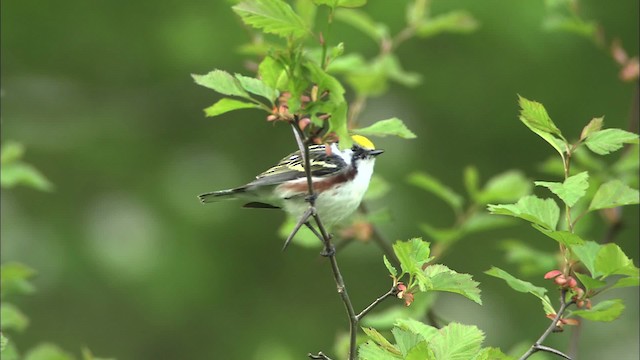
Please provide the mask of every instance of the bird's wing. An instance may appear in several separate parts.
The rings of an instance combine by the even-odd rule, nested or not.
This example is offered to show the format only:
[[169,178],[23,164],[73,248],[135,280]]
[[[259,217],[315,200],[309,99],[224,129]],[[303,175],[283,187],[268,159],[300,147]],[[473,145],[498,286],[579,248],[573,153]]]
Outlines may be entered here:
[[[257,176],[256,179],[247,185],[248,187],[255,186],[260,186],[277,185],[287,181],[298,179],[306,176],[299,150],[281,159],[279,163]],[[347,164],[340,156],[333,154],[328,154],[324,145],[313,145],[309,147],[311,171],[313,177],[325,177],[336,173],[346,168]]]

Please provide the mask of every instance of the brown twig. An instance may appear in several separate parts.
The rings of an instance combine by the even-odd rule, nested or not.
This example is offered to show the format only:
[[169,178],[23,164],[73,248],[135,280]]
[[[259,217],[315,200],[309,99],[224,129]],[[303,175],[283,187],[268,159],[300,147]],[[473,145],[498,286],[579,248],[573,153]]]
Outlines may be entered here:
[[543,351],[551,353],[569,360],[572,360],[569,356],[559,351],[559,350],[542,345],[542,343],[548,336],[557,326],[561,318],[567,307],[573,304],[575,302],[573,300],[567,303],[566,298],[567,290],[562,288],[560,300],[561,305],[556,315],[549,326],[538,339],[519,360],[524,360],[528,358],[535,353],[539,351]]

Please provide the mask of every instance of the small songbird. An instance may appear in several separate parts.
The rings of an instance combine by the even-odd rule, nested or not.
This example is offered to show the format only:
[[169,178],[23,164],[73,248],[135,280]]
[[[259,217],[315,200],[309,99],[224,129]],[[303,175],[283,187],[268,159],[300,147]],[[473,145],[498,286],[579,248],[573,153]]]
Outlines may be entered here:
[[[353,148],[340,150],[336,143],[328,145],[309,145],[309,156],[314,194],[316,195],[315,206],[318,216],[327,227],[341,221],[350,215],[358,208],[369,185],[373,170],[376,156],[384,151],[376,149],[371,141],[363,136],[353,135]],[[202,203],[216,202],[228,199],[238,199],[246,201],[245,208],[280,208],[298,220],[309,207],[308,196],[308,184],[302,155],[297,151],[285,157],[276,165],[258,175],[254,181],[236,188],[205,193],[198,196]]]

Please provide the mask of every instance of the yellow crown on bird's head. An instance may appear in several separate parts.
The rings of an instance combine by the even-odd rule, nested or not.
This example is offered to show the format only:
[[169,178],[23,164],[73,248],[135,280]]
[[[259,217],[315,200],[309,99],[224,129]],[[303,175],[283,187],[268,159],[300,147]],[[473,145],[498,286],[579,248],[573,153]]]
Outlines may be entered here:
[[352,135],[351,137],[354,143],[365,149],[370,150],[374,150],[375,148],[374,143],[373,145],[372,141],[365,137],[360,135]]

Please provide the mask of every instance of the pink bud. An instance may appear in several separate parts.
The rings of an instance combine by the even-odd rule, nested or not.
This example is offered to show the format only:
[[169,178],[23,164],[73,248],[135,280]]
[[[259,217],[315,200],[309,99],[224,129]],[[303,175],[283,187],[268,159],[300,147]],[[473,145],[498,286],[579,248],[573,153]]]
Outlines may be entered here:
[[552,279],[562,274],[563,273],[559,270],[553,270],[548,272],[544,275],[544,279]]

